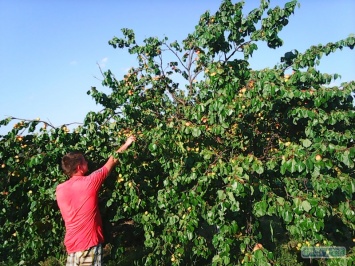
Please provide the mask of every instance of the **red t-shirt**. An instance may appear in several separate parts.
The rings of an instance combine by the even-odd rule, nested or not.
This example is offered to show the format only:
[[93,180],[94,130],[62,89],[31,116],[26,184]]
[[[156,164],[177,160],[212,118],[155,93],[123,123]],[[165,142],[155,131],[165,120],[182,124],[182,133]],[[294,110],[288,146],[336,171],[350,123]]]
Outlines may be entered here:
[[107,167],[103,167],[87,176],[74,176],[65,182],[57,186],[56,191],[56,197],[59,208],[65,223],[66,230],[64,243],[69,254],[79,251],[83,251],[93,246],[103,243],[104,239],[102,229],[102,221],[98,206],[98,193],[100,188],[108,173]]

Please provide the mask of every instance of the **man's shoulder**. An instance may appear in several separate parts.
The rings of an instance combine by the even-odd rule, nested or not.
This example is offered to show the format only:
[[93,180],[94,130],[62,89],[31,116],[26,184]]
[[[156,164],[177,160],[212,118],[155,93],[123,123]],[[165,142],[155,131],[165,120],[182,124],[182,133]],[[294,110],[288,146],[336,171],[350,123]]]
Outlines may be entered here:
[[57,194],[59,190],[60,191],[64,188],[69,185],[69,182],[70,180],[71,179],[67,180],[57,185],[56,190]]
[[108,172],[107,168],[104,166],[100,168],[91,173],[89,176],[95,176],[106,175]]

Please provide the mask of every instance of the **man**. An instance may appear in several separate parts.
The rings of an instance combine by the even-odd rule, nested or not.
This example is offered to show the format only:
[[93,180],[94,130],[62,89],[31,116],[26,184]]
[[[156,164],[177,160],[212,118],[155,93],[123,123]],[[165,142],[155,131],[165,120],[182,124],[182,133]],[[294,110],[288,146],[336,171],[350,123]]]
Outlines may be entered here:
[[[89,175],[86,175],[88,171],[88,164],[83,155],[77,152],[72,152],[62,157],[62,168],[65,174],[69,176],[69,180],[57,186],[56,191],[57,202],[64,221],[66,230],[64,242],[68,253],[67,262],[67,266],[91,265],[100,266],[102,257],[102,247],[101,245],[104,241],[101,217],[98,206],[98,193],[101,186],[105,179],[113,168],[117,165],[118,160],[111,155],[103,167],[95,171]],[[117,150],[118,154],[123,152],[137,139],[131,135],[122,146]]]

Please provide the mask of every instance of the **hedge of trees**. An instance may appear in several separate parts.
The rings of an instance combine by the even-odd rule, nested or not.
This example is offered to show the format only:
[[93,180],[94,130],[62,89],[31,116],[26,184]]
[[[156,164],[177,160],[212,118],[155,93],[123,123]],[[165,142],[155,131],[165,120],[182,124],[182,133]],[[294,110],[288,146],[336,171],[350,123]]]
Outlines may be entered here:
[[109,94],[92,87],[88,94],[104,109],[99,112],[89,112],[81,125],[71,128],[67,125],[56,127],[43,120],[26,120],[10,117],[0,121],[1,126],[16,122],[12,129],[0,138],[0,205],[1,237],[0,260],[5,265],[33,265],[48,258],[61,260],[65,254],[63,246],[64,226],[55,199],[55,187],[66,179],[60,168],[60,161],[63,155],[72,150],[84,151],[92,170],[102,165],[114,149],[122,143],[129,134],[136,134],[137,140],[131,149],[120,157],[120,164],[104,183],[100,196],[100,206],[105,226],[107,262],[125,265],[240,265],[299,265],[311,261],[301,258],[303,247],[319,247],[326,251],[330,247],[346,247],[345,257],[336,259],[317,259],[310,262],[322,265],[350,265],[354,262],[354,203],[355,113],[351,94],[355,86],[355,81],[343,83],[339,86],[330,86],[339,74],[321,73],[317,68],[321,58],[341,49],[354,48],[355,40],[354,35],[337,42],[313,46],[303,52],[293,50],[284,54],[277,65],[261,70],[251,69],[249,59],[263,41],[273,50],[284,44],[278,33],[286,26],[298,3],[294,1],[272,8],[268,0],[262,0],[259,7],[243,15],[243,3],[224,0],[215,14],[207,12],[202,15],[194,31],[181,42],[151,37],[147,38],[140,44],[136,42],[134,30],[122,29],[122,38],[115,37],[108,42],[113,48],[126,50],[137,59],[137,65],[133,67],[120,79],[110,70],[103,73],[103,85],[111,89]]

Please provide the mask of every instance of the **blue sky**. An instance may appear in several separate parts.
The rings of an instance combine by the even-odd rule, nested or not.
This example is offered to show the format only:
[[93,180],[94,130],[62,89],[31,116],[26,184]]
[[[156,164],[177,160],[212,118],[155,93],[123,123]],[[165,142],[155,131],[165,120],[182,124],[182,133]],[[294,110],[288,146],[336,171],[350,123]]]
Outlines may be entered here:
[[[109,91],[101,86],[99,64],[103,70],[111,69],[117,78],[121,78],[128,68],[135,65],[136,59],[124,50],[114,50],[107,42],[115,36],[121,37],[121,28],[130,28],[134,30],[138,40],[153,36],[161,37],[166,36],[172,41],[176,40],[181,41],[193,30],[201,14],[208,10],[212,13],[216,11],[221,1],[213,0],[181,0],[177,1],[165,0],[146,1],[142,0],[121,1],[107,0],[0,0],[0,120],[10,116],[26,119],[34,119],[38,117],[57,126],[73,122],[82,122],[88,111],[97,111],[102,108],[96,105],[91,97],[86,94],[92,85],[100,90]],[[355,0],[299,0],[302,7],[298,8],[280,35],[284,42],[284,46],[276,50],[270,50],[262,46],[255,53],[251,61],[252,68],[258,69],[274,66],[285,52],[295,49],[302,52],[312,45],[324,44],[345,38],[355,31]],[[319,69],[329,74],[337,73],[342,75],[341,82],[355,80],[355,50],[346,49],[323,59]],[[259,6],[259,0],[247,0],[246,11]],[[285,0],[271,0],[271,6],[284,5]],[[0,132],[6,129],[0,127]]]

